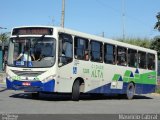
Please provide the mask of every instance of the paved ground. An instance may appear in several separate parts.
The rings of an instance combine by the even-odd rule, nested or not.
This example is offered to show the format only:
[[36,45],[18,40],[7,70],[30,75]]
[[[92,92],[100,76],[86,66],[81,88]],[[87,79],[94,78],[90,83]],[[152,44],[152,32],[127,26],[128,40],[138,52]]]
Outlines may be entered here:
[[29,93],[25,93],[21,91],[16,91],[6,90],[6,86],[4,80],[5,74],[1,73],[0,74],[0,113],[18,113],[23,114],[21,113],[28,114],[103,114],[134,113],[140,113],[138,114],[145,113],[160,113],[160,95],[154,94],[143,95],[139,96],[135,96],[135,100],[127,100],[123,98],[120,98],[116,96],[99,96],[83,95],[82,94],[81,99],[79,102],[75,102],[70,100],[70,95],[66,95],[40,94],[40,99],[32,99],[31,94]]
[[160,113],[160,96],[158,95],[153,95],[153,94],[142,96],[136,96],[134,100],[128,100],[121,98],[110,96],[104,97],[98,97],[87,95],[83,95],[81,96],[81,100],[78,102],[71,101],[69,95],[60,95],[40,94],[40,98],[38,99],[33,99],[31,98],[31,94],[17,91],[12,91],[6,90],[0,92],[0,113],[21,113],[30,114],[28,113],[37,114],[57,114],[55,113],[62,114],[99,114],[120,113]]
[[6,88],[6,82],[5,84],[6,77],[6,73],[4,72],[0,72],[0,92],[5,90]]
[[4,83],[0,83],[0,92],[4,91],[5,89],[6,91],[6,84]]

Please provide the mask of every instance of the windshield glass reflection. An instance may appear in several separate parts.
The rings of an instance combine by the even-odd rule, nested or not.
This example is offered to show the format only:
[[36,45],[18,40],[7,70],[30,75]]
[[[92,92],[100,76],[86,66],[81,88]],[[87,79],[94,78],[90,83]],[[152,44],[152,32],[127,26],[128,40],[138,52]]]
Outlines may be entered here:
[[49,67],[53,65],[55,61],[55,39],[51,38],[44,37],[26,38],[22,37],[24,38],[14,38],[10,40],[9,50],[8,61],[8,65],[18,67]]

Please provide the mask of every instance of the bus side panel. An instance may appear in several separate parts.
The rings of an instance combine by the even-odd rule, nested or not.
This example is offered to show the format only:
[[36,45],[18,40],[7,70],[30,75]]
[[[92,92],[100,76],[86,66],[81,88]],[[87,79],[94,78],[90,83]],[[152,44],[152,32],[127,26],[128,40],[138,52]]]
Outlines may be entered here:
[[92,62],[90,66],[87,66],[87,68],[89,68],[90,73],[90,77],[89,79],[90,83],[90,87],[86,86],[87,90],[86,92],[91,93],[104,93],[108,94],[113,93],[123,94],[127,91],[126,90],[128,83],[123,81],[124,72],[126,69],[125,67],[121,66],[107,64],[101,63],[94,63]]
[[144,94],[151,93],[155,92],[156,86],[157,85],[149,84],[136,84],[136,89],[135,93],[138,94]]
[[57,79],[57,83],[58,83],[56,87],[56,91],[58,92],[67,93],[71,93],[72,91],[72,86],[74,81],[73,74],[73,60],[72,62],[63,66],[59,67],[58,68],[57,77],[58,75]]
[[[127,89],[128,83],[123,83],[123,89],[111,89],[111,83],[109,84],[107,84],[92,90],[88,91],[88,93],[96,93],[109,94],[113,93],[114,94],[125,94]],[[149,85],[145,84],[135,84],[136,88],[135,93],[138,94],[144,94],[151,93],[155,92],[156,85],[151,85],[147,84]]]
[[[97,87],[88,91],[90,93],[112,93],[125,94],[127,89],[128,83],[133,82],[135,85],[135,93],[138,94],[143,94],[155,92],[156,84],[156,71],[152,71],[133,68],[128,68],[127,66],[127,70],[125,67],[121,66],[110,66],[105,65],[105,73],[104,77],[106,84],[103,84],[100,86],[97,85]],[[111,81],[110,83],[108,82]]]

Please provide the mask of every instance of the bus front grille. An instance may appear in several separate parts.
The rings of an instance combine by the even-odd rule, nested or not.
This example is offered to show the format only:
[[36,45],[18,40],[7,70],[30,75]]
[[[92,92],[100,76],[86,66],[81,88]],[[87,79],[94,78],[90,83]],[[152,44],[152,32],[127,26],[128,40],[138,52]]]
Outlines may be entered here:
[[22,71],[12,70],[13,73],[19,76],[32,77],[34,77],[40,75],[46,71]]

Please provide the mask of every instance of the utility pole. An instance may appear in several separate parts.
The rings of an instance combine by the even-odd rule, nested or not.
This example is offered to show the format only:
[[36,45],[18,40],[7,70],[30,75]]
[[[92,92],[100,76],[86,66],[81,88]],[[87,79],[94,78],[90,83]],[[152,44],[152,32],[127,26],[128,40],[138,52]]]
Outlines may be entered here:
[[102,37],[106,37],[105,36],[104,34],[106,33],[102,32]]
[[123,30],[122,29],[123,33],[123,40],[125,40],[125,0],[122,0],[122,18]]
[[65,12],[65,0],[62,0],[62,9],[61,22],[61,27],[65,28],[64,27]]

